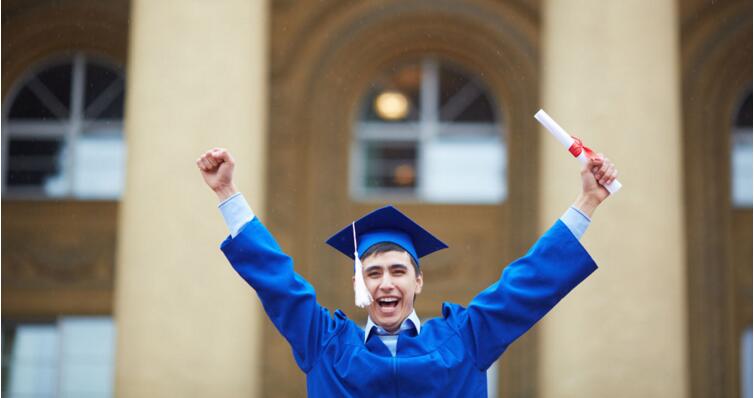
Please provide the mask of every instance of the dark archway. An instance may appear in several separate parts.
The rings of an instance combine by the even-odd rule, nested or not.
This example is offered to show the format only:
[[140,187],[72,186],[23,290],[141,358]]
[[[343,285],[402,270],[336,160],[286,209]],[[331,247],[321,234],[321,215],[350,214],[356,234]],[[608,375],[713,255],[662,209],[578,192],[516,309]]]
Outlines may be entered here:
[[[273,32],[280,32],[286,39],[273,37],[271,104],[269,223],[284,248],[297,259],[297,269],[317,287],[319,301],[331,309],[340,307],[357,320],[359,315],[353,308],[350,289],[343,289],[352,277],[342,259],[319,244],[331,234],[332,228],[374,208],[381,203],[356,203],[350,199],[348,189],[349,146],[360,100],[368,85],[390,65],[428,55],[445,58],[481,76],[500,103],[508,134],[509,172],[508,199],[503,205],[433,205],[410,202],[399,206],[422,224],[439,233],[454,249],[432,257],[432,265],[425,270],[428,287],[416,306],[420,316],[437,316],[443,299],[466,304],[472,295],[496,280],[502,267],[536,239],[536,217],[537,169],[522,166],[536,164],[537,145],[536,122],[531,118],[539,98],[538,22],[533,11],[517,3],[503,4],[412,1],[383,3],[340,3],[336,6],[311,6],[305,10],[282,6],[273,12]],[[500,396],[536,396],[536,333],[531,333],[510,348],[500,366]],[[265,328],[264,395],[297,396],[303,392],[303,383],[290,381],[297,374],[287,346],[272,327]],[[528,162],[521,162],[519,156],[527,156]]]

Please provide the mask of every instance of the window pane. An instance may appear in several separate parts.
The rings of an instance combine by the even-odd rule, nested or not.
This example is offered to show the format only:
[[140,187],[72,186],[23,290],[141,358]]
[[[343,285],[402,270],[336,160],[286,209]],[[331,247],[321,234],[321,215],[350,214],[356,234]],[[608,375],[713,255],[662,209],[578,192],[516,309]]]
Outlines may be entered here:
[[366,184],[369,189],[379,188],[410,189],[416,187],[416,167],[417,151],[415,142],[377,142],[373,143],[368,143],[366,147],[366,156],[367,160],[366,169]]
[[487,383],[487,398],[498,398],[498,386],[499,364],[500,360],[496,360],[486,371]]
[[123,116],[124,94],[124,82],[120,74],[113,69],[90,63],[86,68],[85,109],[85,117],[89,119],[121,119]]
[[752,96],[750,93],[747,98],[743,102],[736,116],[734,125],[737,127],[752,127]]
[[439,139],[428,143],[424,149],[424,161],[421,168],[422,172],[420,176],[423,182],[421,197],[432,202],[459,203],[496,203],[505,200],[506,190],[504,149],[502,140],[495,138],[477,140]]
[[69,317],[61,320],[59,324],[59,331],[62,342],[60,364],[61,371],[60,380],[60,397],[112,397],[114,352],[114,331],[112,319],[104,317]]
[[42,102],[37,95],[33,93],[31,89],[25,86],[20,90],[11,107],[9,113],[9,118],[14,119],[29,119],[52,120],[57,119],[56,115],[45,105]]
[[9,119],[37,119],[42,120],[65,117],[69,116],[72,72],[72,64],[70,62],[49,67],[34,75],[25,83],[14,100],[9,112]]
[[732,138],[733,143],[731,161],[731,175],[732,201],[734,206],[740,208],[748,208],[752,207],[752,177],[753,179],[752,168],[754,165],[752,159],[752,132],[751,127],[748,129],[737,129]]
[[120,89],[113,99],[107,103],[107,105],[100,112],[95,112],[95,109],[88,109],[86,116],[88,118],[94,118],[98,120],[121,120],[123,116],[125,100],[125,93],[123,89],[124,83],[120,80],[119,85]]
[[9,158],[6,178],[6,182],[9,187],[36,188],[42,188],[50,178],[60,174],[60,155],[62,147],[62,140],[55,138],[24,139],[12,138],[9,143],[8,154]]
[[74,188],[74,196],[81,198],[114,198],[119,197],[124,183],[125,165],[125,151],[119,127],[109,129],[103,128],[89,131],[81,135],[77,143],[73,174]]
[[19,325],[15,331],[15,337],[12,342],[12,347],[7,348],[10,352],[7,373],[9,377],[3,378],[3,390],[8,396],[31,397],[54,397],[56,392],[58,367],[56,355],[59,349],[59,339],[54,325],[43,325]]
[[111,317],[66,317],[60,319],[57,323],[8,325],[4,320],[3,329],[3,368],[2,393],[10,397],[109,397],[113,395],[114,369],[114,327]]
[[740,343],[741,341],[740,350],[741,355],[740,358],[741,380],[741,396],[744,398],[752,398],[752,374],[754,370],[752,366],[752,328],[748,327],[742,332]]
[[440,70],[440,119],[447,122],[451,121],[460,122],[495,122],[494,112],[490,101],[485,93],[485,90],[467,76],[443,65]]
[[38,79],[55,97],[66,109],[70,109],[70,102],[72,74],[72,62],[68,62],[61,65],[53,66],[42,71],[38,74]]
[[[373,83],[369,91],[364,100],[364,109],[365,113],[362,119],[368,121],[379,121],[388,123],[412,121],[418,121],[421,107],[420,89],[422,76],[421,71],[421,66],[418,62],[395,67],[388,74],[388,75]],[[404,117],[393,118],[386,117],[379,112],[379,107],[377,101],[378,97],[385,92],[389,92],[398,93],[405,97],[407,104],[407,109]]]
[[752,169],[753,165],[752,158],[752,96],[749,92],[742,102],[734,118],[734,122],[735,126],[732,133],[731,142],[731,194],[733,206],[739,208],[752,208]]

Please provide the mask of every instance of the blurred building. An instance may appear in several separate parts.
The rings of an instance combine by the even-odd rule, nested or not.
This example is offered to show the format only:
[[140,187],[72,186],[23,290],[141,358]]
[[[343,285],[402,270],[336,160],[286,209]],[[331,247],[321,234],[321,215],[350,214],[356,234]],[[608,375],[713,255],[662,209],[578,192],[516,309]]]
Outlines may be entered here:
[[229,147],[237,159],[236,183],[314,287],[322,304],[365,322],[365,315],[353,308],[348,262],[322,243],[333,231],[380,204],[395,203],[452,247],[425,262],[425,291],[416,303],[420,317],[438,316],[442,300],[464,303],[497,278],[504,264],[522,254],[578,194],[578,166],[531,117],[542,106],[569,131],[605,153],[619,166],[624,189],[599,209],[583,241],[601,268],[520,341],[489,372],[490,397],[752,397],[752,3],[747,1],[645,0],[621,2],[555,0],[457,1],[236,1],[2,0],[2,393],[8,397],[305,396],[305,381],[286,344],[266,318],[253,292],[236,276],[217,248],[226,231],[214,200],[195,169],[194,158],[211,146]]

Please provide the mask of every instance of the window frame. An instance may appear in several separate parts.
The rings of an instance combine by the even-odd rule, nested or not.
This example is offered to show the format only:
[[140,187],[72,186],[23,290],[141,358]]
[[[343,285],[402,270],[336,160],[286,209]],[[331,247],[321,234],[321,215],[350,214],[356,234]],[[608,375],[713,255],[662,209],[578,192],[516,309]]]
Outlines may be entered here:
[[[2,374],[4,381],[1,392],[13,395],[14,380],[13,374],[18,371],[17,342],[19,328],[29,327],[44,328],[54,334],[56,350],[51,352],[49,357],[44,363],[35,363],[32,371],[35,375],[39,374],[39,367],[50,366],[55,380],[50,386],[56,396],[62,395],[67,396],[82,391],[70,390],[71,374],[76,372],[76,366],[95,364],[100,369],[104,366],[108,373],[101,379],[96,380],[105,382],[105,391],[96,391],[113,394],[114,390],[115,351],[116,327],[114,318],[110,315],[69,314],[30,320],[18,319],[4,320],[2,330]],[[71,330],[80,330],[82,324],[88,326],[91,332],[93,326],[101,332],[105,331],[105,340],[98,340],[92,344],[100,344],[97,357],[82,357],[79,352],[75,352],[79,356],[71,356],[70,349],[82,347],[71,343],[66,338],[71,336]],[[87,381],[91,383],[91,377],[89,373]]]
[[[110,87],[105,88],[87,109],[85,102],[86,67],[93,64],[108,69],[120,77],[123,83],[122,90],[125,96],[127,74],[124,66],[105,56],[78,51],[50,57],[28,68],[11,88],[2,108],[2,169],[1,182],[3,200],[59,200],[64,199],[118,201],[122,195],[122,190],[112,195],[78,195],[75,188],[76,153],[80,138],[92,130],[103,129],[118,131],[122,149],[126,150],[124,129],[125,107],[124,103],[123,118],[88,119],[85,112],[99,101]],[[68,150],[62,151],[61,170],[59,175],[65,179],[65,191],[60,195],[51,195],[45,192],[43,186],[23,187],[8,187],[8,175],[10,142],[12,138],[58,138]],[[50,68],[68,63],[69,61],[71,65],[70,107],[65,116],[54,120],[44,121],[37,119],[10,119],[10,111],[22,89],[42,72]],[[111,101],[120,93],[116,92]]]
[[[484,82],[480,82],[478,78],[451,60],[429,55],[419,59],[421,74],[419,93],[419,119],[402,122],[383,122],[366,120],[365,115],[370,104],[367,93],[362,97],[357,120],[353,123],[350,154],[349,194],[352,199],[358,202],[369,202],[387,200],[405,202],[426,202],[452,204],[500,204],[507,201],[508,179],[506,127],[496,100]],[[421,177],[421,170],[426,167],[426,152],[431,142],[439,138],[445,140],[489,140],[489,144],[500,144],[502,152],[504,186],[502,197],[497,201],[475,200],[430,200],[428,195],[424,192],[426,188]],[[366,180],[367,166],[367,149],[370,143],[383,143],[386,142],[416,142],[416,170],[417,180],[414,188],[375,188],[369,187]],[[445,121],[441,120],[440,71],[441,65],[467,77],[482,88],[482,93],[490,102],[495,122],[461,122]],[[399,66],[417,62],[415,58],[397,64]]]

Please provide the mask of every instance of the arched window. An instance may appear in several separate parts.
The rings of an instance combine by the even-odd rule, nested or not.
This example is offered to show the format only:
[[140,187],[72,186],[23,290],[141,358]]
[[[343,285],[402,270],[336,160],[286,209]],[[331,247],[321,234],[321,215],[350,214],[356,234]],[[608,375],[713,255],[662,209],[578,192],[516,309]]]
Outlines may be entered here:
[[48,62],[31,69],[12,91],[3,107],[3,196],[20,198],[69,197],[84,199],[115,199],[120,197],[124,179],[123,113],[125,90],[124,72],[121,67],[79,53],[74,55]]
[[752,169],[753,165],[752,160],[752,93],[750,89],[749,92],[745,95],[734,117],[731,144],[731,196],[733,206],[737,208],[752,208]]
[[387,199],[392,200],[413,200],[441,203],[500,203],[506,197],[506,161],[503,129],[496,103],[482,81],[476,76],[453,64],[429,57],[419,61],[396,65],[372,84],[362,100],[360,117],[356,124],[351,156],[351,195],[357,200]]

